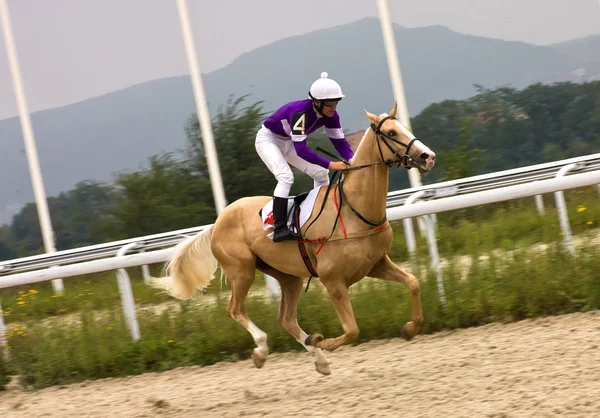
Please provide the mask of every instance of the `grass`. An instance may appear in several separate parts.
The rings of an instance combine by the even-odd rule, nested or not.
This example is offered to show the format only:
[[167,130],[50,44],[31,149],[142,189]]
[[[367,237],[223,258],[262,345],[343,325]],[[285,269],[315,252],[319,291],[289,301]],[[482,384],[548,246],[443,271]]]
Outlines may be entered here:
[[[0,360],[0,386],[6,383],[9,375],[20,375],[24,384],[37,388],[83,380],[167,370],[178,366],[203,365],[248,358],[255,346],[249,333],[228,317],[225,310],[228,288],[214,284],[198,301],[178,302],[146,286],[141,278],[140,269],[129,269],[137,305],[142,340],[132,342],[123,317],[114,273],[84,276],[65,281],[65,296],[55,297],[50,284],[2,290],[2,301],[9,329],[10,361]],[[537,216],[531,201],[524,200],[444,214],[438,217],[440,254],[449,261],[442,273],[447,301],[445,308],[440,305],[434,273],[426,269],[421,281],[421,299],[426,320],[421,332],[432,333],[440,330],[474,326],[496,321],[512,321],[532,317],[600,309],[600,248],[589,239],[579,245],[576,258],[564,251],[556,214],[546,205],[547,216]],[[410,319],[411,306],[410,295],[403,286],[367,278],[352,288],[352,303],[360,330],[359,342],[375,339],[399,337],[402,324]],[[342,330],[332,305],[314,278],[308,293],[303,293],[299,308],[299,322],[307,333],[320,332],[327,336],[338,336]],[[303,348],[276,323],[277,306],[265,298],[253,297],[248,300],[247,310],[255,323],[269,335],[269,346],[272,351],[298,351]],[[571,224],[574,233],[584,236],[595,229],[600,218],[600,207],[595,190],[569,193]],[[392,256],[398,262],[408,257],[401,228],[396,228]],[[419,237],[417,262],[427,264],[427,249],[425,239]],[[467,269],[459,263],[457,255],[469,255],[473,261]],[[161,313],[140,308],[164,305]],[[540,243],[548,244],[543,248],[530,247]],[[256,286],[265,286],[260,277]]]

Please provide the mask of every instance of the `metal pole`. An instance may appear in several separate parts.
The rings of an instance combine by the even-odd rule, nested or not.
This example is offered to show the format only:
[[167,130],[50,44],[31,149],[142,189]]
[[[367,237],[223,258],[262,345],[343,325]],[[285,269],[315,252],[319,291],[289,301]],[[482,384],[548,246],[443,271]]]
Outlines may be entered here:
[[[416,249],[416,242],[411,218],[403,218],[403,227],[407,244],[407,249],[411,257],[415,255]],[[403,206],[413,205],[412,204],[427,194],[427,192],[423,190],[414,193],[407,198]]]
[[[193,86],[195,99],[199,121],[202,133],[202,137],[207,159],[212,190],[217,214],[220,214],[227,204],[216,151],[209,113],[199,67],[195,45],[193,39],[186,0],[178,0],[177,3],[189,68]],[[274,297],[277,296],[278,282],[270,276],[265,275],[265,279],[269,290]]]
[[[152,277],[150,273],[149,266],[147,265],[142,265],[141,267],[143,279],[145,284],[148,285],[150,285],[152,281]],[[142,253],[146,251],[143,249],[140,250],[141,254]]]
[[0,305],[0,353],[5,361],[10,361],[10,354],[7,335],[5,322],[4,319],[4,313],[2,309],[1,302]]
[[209,173],[215,206],[217,214],[220,214],[227,204],[216,151],[212,130],[210,118],[197,57],[195,45],[193,39],[186,1],[184,0],[178,0],[177,3],[184,42],[193,88],[198,117],[200,125],[204,147],[208,164]]
[[[409,129],[411,129],[410,118],[407,107],[397,50],[389,10],[388,0],[378,0],[378,8],[380,20],[386,53],[389,71],[395,99],[398,105],[399,119],[402,124]],[[408,174],[411,187],[417,187],[422,185],[420,173],[416,170],[408,170]]]
[[443,277],[441,273],[440,260],[436,239],[435,226],[431,217],[431,215],[425,215],[423,218],[427,226],[427,238],[428,242],[431,266],[435,273],[439,300],[444,309],[446,307],[446,296],[443,281]]
[[[117,270],[117,280],[123,308],[125,320],[128,328],[134,341],[138,341],[140,338],[140,332],[135,309],[135,302],[131,285],[130,278],[125,268],[121,268]],[[116,256],[117,258],[124,257],[127,252],[138,247],[139,243],[131,243],[124,246],[118,251]]]
[[[575,250],[572,238],[572,232],[571,230],[568,216],[568,212],[564,196],[564,192],[561,190],[554,193],[561,231],[563,235],[564,244],[571,255],[575,255]],[[563,167],[558,171],[555,177],[558,178],[563,177],[570,172],[583,168],[583,165],[575,163]]]
[[542,195],[536,195],[535,198],[536,208],[539,215],[542,216],[545,214],[543,198]]
[[[3,30],[7,53],[19,115],[25,146],[36,205],[45,251],[48,253],[56,252],[53,231],[38,157],[36,144],[25,95],[11,23],[6,0],[0,0],[0,16]],[[63,293],[64,288],[62,279],[57,279],[52,281],[53,288],[56,293]]]

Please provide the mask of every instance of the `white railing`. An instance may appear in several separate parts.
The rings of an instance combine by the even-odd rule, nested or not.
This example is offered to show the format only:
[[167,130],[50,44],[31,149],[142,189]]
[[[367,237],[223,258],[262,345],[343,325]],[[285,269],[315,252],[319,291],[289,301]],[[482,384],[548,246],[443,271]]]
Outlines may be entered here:
[[137,243],[136,250],[147,250],[170,247],[174,245],[187,236],[192,235],[207,227],[206,225],[146,236],[116,241],[108,243],[77,248],[53,253],[49,253],[0,262],[0,282],[2,279],[2,275],[11,274],[17,272],[54,266],[58,265],[76,263],[100,258],[116,256],[119,250],[129,244]]
[[[437,198],[470,193],[518,184],[529,183],[533,181],[553,178],[562,167],[572,164],[577,164],[577,169],[572,171],[582,172],[600,169],[600,153],[591,155],[487,174],[451,181],[443,182],[388,193],[387,207],[391,208],[403,205],[410,196],[417,192],[423,192],[420,198]],[[0,262],[0,283],[2,276],[19,272],[103,258],[116,256],[119,250],[126,245],[136,243],[136,250],[140,251],[171,247],[187,236],[193,235],[208,226],[207,225],[180,230],[112,242],[22,258]]]
[[[0,289],[5,288],[106,271],[118,270],[118,282],[127,324],[134,340],[140,339],[140,334],[135,311],[135,304],[128,277],[125,268],[160,263],[167,261],[174,249],[171,248],[145,252],[146,249],[154,249],[167,246],[171,247],[185,237],[196,233],[210,225],[198,227],[94,246],[14,260],[0,264],[0,271],[13,271],[0,279]],[[391,221],[431,215],[446,211],[549,193],[561,194],[562,190],[600,184],[600,170],[565,176],[571,171],[586,171],[600,162],[600,154],[584,157],[575,163],[566,159],[567,165],[559,165],[553,162],[552,169],[547,165],[535,166],[524,169],[512,181],[522,183],[526,172],[532,177],[539,180],[491,189],[492,178],[501,183],[506,183],[506,175],[517,175],[515,170],[461,180],[450,194],[446,183],[442,183],[411,189],[412,193],[402,200],[407,204],[400,206],[392,204],[388,200],[387,218]],[[444,304],[445,300],[444,289],[439,267],[439,259],[432,220],[427,217],[428,240],[432,265],[437,274],[437,284],[440,300]],[[463,189],[477,187],[485,190],[459,195],[461,184]],[[423,202],[417,200],[441,195],[456,194],[456,195]],[[0,344],[5,338],[5,329],[4,322],[0,320]],[[142,250],[139,254],[125,255],[129,250]],[[540,180],[539,177],[548,177],[550,172],[555,178]],[[60,262],[72,264],[59,266]],[[565,240],[567,247],[571,244]],[[101,259],[89,259],[105,257]]]
[[[389,220],[396,220],[432,214],[457,209],[532,196],[538,194],[555,192],[567,189],[583,187],[600,183],[600,170],[567,176],[524,184],[473,193],[468,195],[447,197],[436,200],[417,203],[388,209],[387,214]],[[70,265],[9,275],[0,281],[0,289],[20,285],[30,284],[52,280],[56,278],[63,278],[98,272],[163,262],[167,260],[173,249],[155,251],[91,261]],[[139,339],[139,331],[135,314],[135,310],[126,309],[126,316],[133,339]],[[129,300],[123,300],[124,306],[134,307],[133,295],[129,292],[125,292],[121,295]],[[440,292],[440,300],[444,301],[443,285],[438,274],[438,288]],[[0,328],[0,336],[5,331]]]
[[425,197],[443,197],[470,193],[541,180],[553,178],[562,167],[572,164],[578,164],[577,172],[591,171],[600,169],[600,153],[584,156],[507,170],[476,176],[408,189],[390,192],[388,196],[388,208],[403,205],[408,197],[419,191],[426,191]]

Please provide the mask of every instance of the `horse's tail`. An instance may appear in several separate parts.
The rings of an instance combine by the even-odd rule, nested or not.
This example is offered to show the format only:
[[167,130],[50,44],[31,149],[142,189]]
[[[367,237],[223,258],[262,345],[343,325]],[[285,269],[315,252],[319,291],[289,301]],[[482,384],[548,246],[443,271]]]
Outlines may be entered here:
[[179,299],[188,299],[195,295],[197,290],[204,290],[213,278],[218,266],[218,263],[211,250],[212,225],[194,236],[187,238],[181,242],[175,247],[173,255],[166,265],[166,276],[152,279],[152,286],[163,290],[172,296]]

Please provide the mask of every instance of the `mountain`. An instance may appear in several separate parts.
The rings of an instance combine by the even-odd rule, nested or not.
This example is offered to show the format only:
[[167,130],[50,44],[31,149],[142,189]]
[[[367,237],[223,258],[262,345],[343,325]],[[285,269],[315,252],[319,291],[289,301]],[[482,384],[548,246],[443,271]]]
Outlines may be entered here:
[[[185,122],[195,110],[192,87],[188,75],[148,82],[63,107],[32,113],[32,119],[46,191],[49,196],[71,189],[77,182],[85,180],[111,181],[115,173],[140,169],[147,157],[164,151],[172,152],[185,146]],[[263,100],[265,109],[269,111],[288,101],[306,97],[310,84],[324,71],[341,84],[347,97],[338,108],[347,131],[363,130],[367,124],[363,109],[376,113],[388,111],[394,103],[379,21],[373,17],[349,24],[281,40],[241,55],[228,66],[202,76],[212,116],[232,96],[251,94],[249,101]],[[521,88],[536,82],[583,81],[600,76],[600,35],[549,46],[539,46],[460,34],[441,26],[407,29],[395,24],[394,28],[409,109],[414,116],[429,104],[447,99],[463,99],[474,95],[474,83],[490,88],[502,86]],[[34,201],[19,122],[17,117],[0,121],[2,148],[0,155],[0,224],[7,222],[23,203]],[[248,152],[254,152],[253,138],[248,138]]]
[[570,74],[569,81],[589,81],[600,80],[600,35],[594,35],[583,38],[573,40],[553,45],[552,48],[558,52],[562,59],[566,60],[573,69]]

